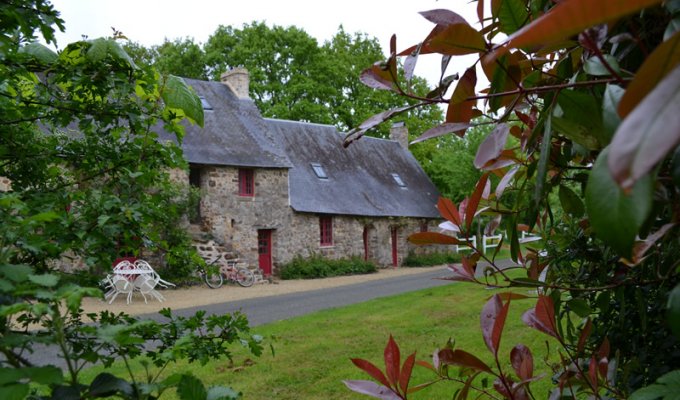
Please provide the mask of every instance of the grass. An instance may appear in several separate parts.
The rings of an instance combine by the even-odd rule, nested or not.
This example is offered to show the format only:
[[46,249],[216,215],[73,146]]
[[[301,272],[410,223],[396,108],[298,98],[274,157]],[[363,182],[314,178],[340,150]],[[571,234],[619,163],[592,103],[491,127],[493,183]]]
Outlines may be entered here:
[[[226,360],[208,363],[204,366],[180,364],[169,367],[165,374],[189,370],[209,385],[227,385],[244,393],[246,399],[348,399],[365,398],[346,389],[342,379],[371,379],[351,363],[350,358],[364,358],[383,368],[383,351],[390,333],[401,347],[402,359],[417,350],[417,359],[431,361],[431,353],[452,337],[457,347],[473,353],[488,363],[494,361],[483,341],[479,325],[479,314],[486,299],[494,293],[477,285],[462,283],[453,284],[374,300],[360,304],[317,312],[309,315],[255,327],[254,332],[264,335],[273,346],[275,353],[267,352],[257,359],[237,348],[233,364]],[[511,306],[499,354],[505,368],[510,369],[509,354],[514,344],[523,343],[532,349],[536,368],[550,376],[544,362],[546,336],[524,326],[520,319],[521,313],[532,306],[529,302],[515,301]],[[452,398],[457,386],[448,382],[438,384],[412,395],[413,399]],[[425,382],[434,377],[432,373],[421,367],[415,367],[412,385]],[[538,398],[547,397],[548,377],[532,387]],[[122,365],[114,365],[115,373],[123,374]],[[162,398],[173,399],[175,395],[168,393]],[[93,376],[102,369],[89,371]]]

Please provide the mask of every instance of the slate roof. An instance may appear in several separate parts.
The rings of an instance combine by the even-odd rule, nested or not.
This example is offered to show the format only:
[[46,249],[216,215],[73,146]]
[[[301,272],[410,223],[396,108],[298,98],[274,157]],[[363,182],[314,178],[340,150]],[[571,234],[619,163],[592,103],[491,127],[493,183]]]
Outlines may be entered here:
[[[276,132],[293,167],[289,170],[290,202],[293,209],[298,212],[366,216],[396,216],[438,218],[440,214],[435,207],[439,193],[411,153],[394,141],[365,137],[346,148],[342,145],[344,136],[332,126],[271,119],[266,120]],[[329,179],[319,179],[313,169],[311,163],[320,163]],[[393,177],[393,173],[398,174],[406,186],[401,188]]]
[[[182,146],[185,157],[189,163],[209,165],[264,168],[289,168],[289,190],[291,207],[297,212],[343,215],[370,216],[394,216],[440,218],[435,206],[439,193],[410,152],[402,148],[397,142],[365,137],[345,149],[342,145],[344,136],[334,126],[263,118],[251,99],[237,99],[229,87],[219,82],[209,82],[184,78],[213,109],[204,111],[204,128],[187,124]],[[318,179],[310,163],[320,163],[328,175],[326,180]],[[399,187],[391,173],[399,174],[407,187]],[[174,140],[172,135],[160,133],[161,139]]]
[[[213,109],[204,111],[204,128],[186,123],[186,133],[182,145],[185,158],[189,163],[211,165],[272,168],[290,168],[291,164],[280,146],[275,143],[268,124],[262,117],[251,99],[239,100],[227,86],[219,82],[210,82],[184,78],[187,84],[193,88]],[[159,136],[165,140],[174,140],[174,136],[168,134],[159,129]]]

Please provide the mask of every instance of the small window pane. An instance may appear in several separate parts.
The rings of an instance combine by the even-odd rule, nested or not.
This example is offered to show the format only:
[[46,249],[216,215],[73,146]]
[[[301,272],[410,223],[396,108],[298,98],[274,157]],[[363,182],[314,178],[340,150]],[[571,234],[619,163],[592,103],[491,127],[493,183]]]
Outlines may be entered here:
[[320,246],[330,246],[333,244],[332,223],[332,217],[328,216],[323,216],[319,218],[320,230]]
[[209,102],[202,96],[199,96],[202,106],[204,110],[213,110],[213,108]]
[[239,196],[246,196],[250,197],[254,196],[254,170],[250,169],[239,169]]
[[405,182],[401,179],[400,175],[396,173],[393,173],[391,174],[396,183],[401,187],[406,187],[406,186]]
[[311,165],[316,175],[319,179],[328,179],[328,175],[326,173],[324,169],[320,164],[316,163],[312,163]]

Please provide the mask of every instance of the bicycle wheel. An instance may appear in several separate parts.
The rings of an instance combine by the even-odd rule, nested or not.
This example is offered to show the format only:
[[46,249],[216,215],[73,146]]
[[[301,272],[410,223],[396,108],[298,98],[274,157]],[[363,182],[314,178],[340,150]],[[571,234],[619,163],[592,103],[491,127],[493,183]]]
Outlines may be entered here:
[[244,268],[238,268],[235,275],[236,281],[239,285],[245,287],[251,287],[254,283],[254,276],[253,272],[248,269]]
[[220,272],[216,272],[210,273],[207,272],[203,275],[205,283],[211,288],[216,289],[223,285],[223,278],[221,273]]

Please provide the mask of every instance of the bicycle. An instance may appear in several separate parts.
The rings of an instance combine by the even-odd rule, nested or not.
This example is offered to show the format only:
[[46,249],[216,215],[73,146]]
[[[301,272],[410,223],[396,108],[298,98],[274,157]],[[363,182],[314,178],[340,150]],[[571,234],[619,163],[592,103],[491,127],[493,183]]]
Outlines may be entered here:
[[234,259],[226,260],[226,266],[222,265],[217,272],[210,272],[210,268],[218,262],[223,257],[220,255],[205,268],[199,265],[197,268],[197,272],[207,285],[209,287],[213,289],[220,288],[223,284],[225,278],[231,282],[234,282],[244,287],[251,287],[254,283],[254,274],[248,268],[242,267],[237,267],[238,259]]

